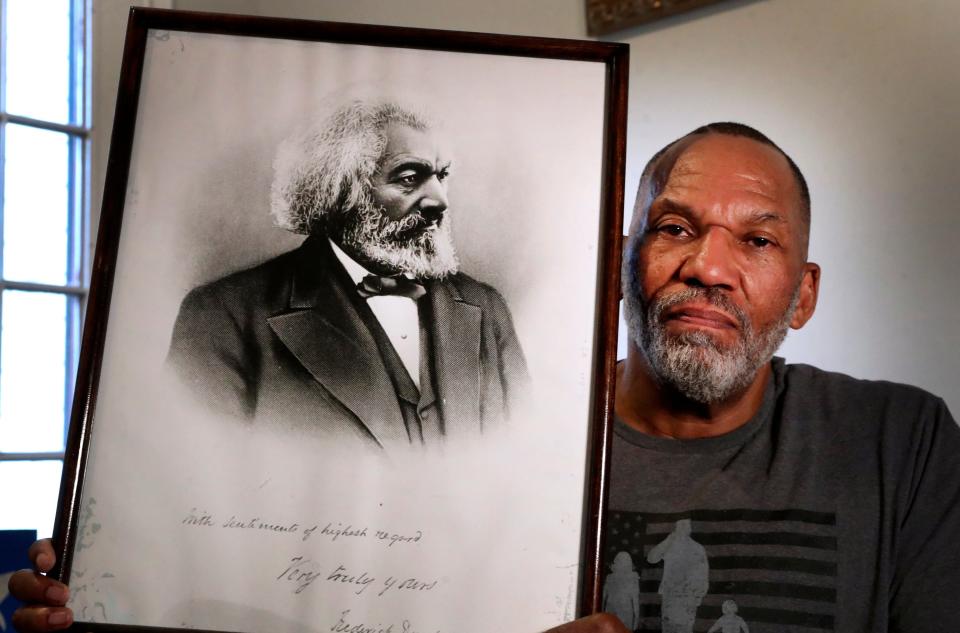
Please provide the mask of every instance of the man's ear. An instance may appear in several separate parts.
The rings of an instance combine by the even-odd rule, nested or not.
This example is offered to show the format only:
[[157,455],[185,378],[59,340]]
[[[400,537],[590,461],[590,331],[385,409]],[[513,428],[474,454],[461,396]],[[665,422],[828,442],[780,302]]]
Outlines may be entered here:
[[801,329],[813,315],[816,307],[818,297],[820,276],[820,268],[816,263],[807,262],[804,266],[803,276],[800,283],[800,292],[798,302],[790,323],[790,327],[794,329]]

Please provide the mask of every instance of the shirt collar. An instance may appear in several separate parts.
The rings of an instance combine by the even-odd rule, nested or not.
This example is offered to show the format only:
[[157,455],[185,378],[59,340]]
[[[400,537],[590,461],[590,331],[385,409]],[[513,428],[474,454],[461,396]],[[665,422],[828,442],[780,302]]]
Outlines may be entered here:
[[334,254],[347,272],[354,284],[359,284],[365,276],[372,274],[368,270],[358,263],[343,251],[337,244],[330,240],[330,244]]
[[[354,284],[360,284],[366,276],[377,273],[373,273],[357,262],[347,254],[332,240],[328,239],[332,250],[338,260],[344,267]],[[413,278],[408,274],[402,275],[409,279]]]

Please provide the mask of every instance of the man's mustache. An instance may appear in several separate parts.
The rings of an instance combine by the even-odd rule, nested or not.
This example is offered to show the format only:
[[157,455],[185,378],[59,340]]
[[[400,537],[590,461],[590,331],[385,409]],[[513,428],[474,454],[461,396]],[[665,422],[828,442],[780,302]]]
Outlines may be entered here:
[[750,332],[750,323],[746,312],[730,300],[723,290],[717,288],[699,287],[690,287],[671,294],[654,297],[648,309],[648,313],[657,323],[663,323],[664,313],[672,308],[682,304],[696,302],[705,303],[720,309],[734,318],[737,322],[741,332]]
[[435,226],[439,226],[443,219],[445,212],[441,210],[426,209],[424,210],[416,210],[397,220],[390,220],[384,223],[382,233],[383,237],[395,241],[405,241],[417,237]]

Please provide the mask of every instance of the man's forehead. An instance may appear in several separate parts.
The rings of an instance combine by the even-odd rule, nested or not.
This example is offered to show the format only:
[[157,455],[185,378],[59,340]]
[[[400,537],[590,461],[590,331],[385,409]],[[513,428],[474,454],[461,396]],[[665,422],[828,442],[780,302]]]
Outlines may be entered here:
[[447,161],[447,151],[445,145],[436,133],[427,128],[419,129],[408,125],[397,123],[390,123],[385,130],[387,141],[381,161],[385,164],[402,162],[406,160],[420,160],[435,164]]
[[788,162],[776,149],[748,138],[717,134],[709,134],[691,139],[679,148],[672,166],[666,174],[660,196],[707,195],[721,196],[730,192],[754,196],[773,205],[786,208],[800,207],[800,196],[799,189]]

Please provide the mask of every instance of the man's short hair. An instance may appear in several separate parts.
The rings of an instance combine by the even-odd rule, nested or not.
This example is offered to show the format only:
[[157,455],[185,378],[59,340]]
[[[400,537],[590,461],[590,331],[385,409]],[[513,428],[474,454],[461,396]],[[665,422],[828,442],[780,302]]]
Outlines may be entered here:
[[274,178],[271,189],[271,212],[278,227],[300,234],[309,234],[323,229],[325,219],[329,213],[353,208],[370,193],[372,175],[376,173],[387,142],[386,127],[395,122],[421,131],[429,128],[425,114],[389,98],[343,101],[328,115],[320,118],[316,124],[286,139],[280,146],[273,164]]
[[806,231],[809,231],[811,207],[811,200],[808,185],[800,169],[789,155],[768,137],[754,128],[745,124],[734,122],[715,122],[704,125],[673,141],[657,152],[646,165],[641,178],[630,228],[631,235],[644,230],[650,206],[662,190],[677,160],[686,148],[687,142],[708,134],[720,134],[728,136],[749,138],[774,149],[785,158],[794,177],[799,192],[801,217]]

